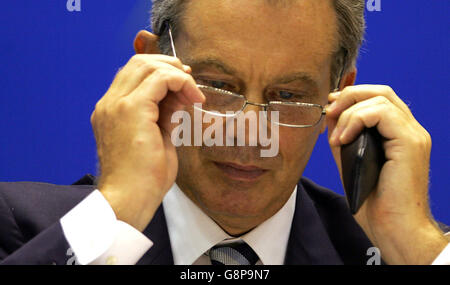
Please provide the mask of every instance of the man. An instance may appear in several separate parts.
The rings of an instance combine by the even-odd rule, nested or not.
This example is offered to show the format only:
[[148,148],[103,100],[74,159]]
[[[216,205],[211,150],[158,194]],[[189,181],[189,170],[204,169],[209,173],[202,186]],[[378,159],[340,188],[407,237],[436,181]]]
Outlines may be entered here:
[[[137,54],[119,71],[109,89],[96,106],[91,118],[97,145],[101,174],[98,180],[88,177],[74,186],[58,186],[34,183],[1,184],[0,217],[0,255],[4,264],[66,264],[74,261],[84,264],[366,264],[368,250],[377,247],[384,262],[391,264],[448,264],[450,260],[449,240],[444,233],[450,229],[432,219],[427,201],[428,173],[431,138],[391,88],[377,85],[353,86],[356,76],[355,62],[364,31],[364,1],[349,0],[279,1],[262,0],[258,1],[161,0],[153,2],[153,34],[146,31],[139,32],[134,43]],[[192,115],[192,104],[209,102],[197,84],[244,95],[248,103],[243,112],[256,112],[269,101],[327,106],[325,120],[322,113],[317,123],[299,128],[279,125],[279,153],[272,157],[260,157],[261,144],[255,147],[182,146],[175,148],[170,138],[174,128],[171,118],[175,111],[186,110]],[[353,141],[364,128],[375,127],[384,139],[383,146],[386,158],[377,187],[353,218],[343,198],[301,177],[318,137],[328,126],[330,146],[341,174],[340,146]],[[236,133],[232,131],[230,140],[236,140]],[[332,93],[337,84],[340,91]]]

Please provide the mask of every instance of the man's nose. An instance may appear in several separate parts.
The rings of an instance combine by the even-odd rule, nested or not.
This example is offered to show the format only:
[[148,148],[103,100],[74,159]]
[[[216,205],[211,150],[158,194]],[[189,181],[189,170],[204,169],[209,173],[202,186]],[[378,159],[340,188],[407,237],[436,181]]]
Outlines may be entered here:
[[[266,104],[261,100],[255,101],[248,101],[243,111],[239,113],[236,117],[232,118],[228,118],[226,126],[227,130],[226,133],[228,141],[234,141],[234,146],[262,146],[259,140],[261,128],[266,128],[265,130],[270,137],[270,124],[268,124],[266,117],[263,113],[265,110]],[[254,98],[254,96],[250,96]]]

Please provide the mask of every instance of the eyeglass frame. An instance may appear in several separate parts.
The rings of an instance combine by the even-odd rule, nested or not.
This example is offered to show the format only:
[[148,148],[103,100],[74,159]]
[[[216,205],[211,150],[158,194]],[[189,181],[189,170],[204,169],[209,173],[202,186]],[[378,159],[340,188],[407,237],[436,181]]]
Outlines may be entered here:
[[[194,105],[194,108],[198,110],[215,116],[224,117],[235,117],[245,110],[247,105],[251,105],[255,106],[262,107],[264,111],[264,115],[269,122],[270,120],[267,115],[267,108],[273,105],[291,105],[307,107],[317,107],[321,109],[321,115],[317,122],[311,125],[295,125],[276,122],[271,121],[271,122],[281,126],[296,128],[306,128],[313,127],[320,123],[326,114],[325,107],[319,104],[308,103],[300,102],[293,102],[271,101],[265,104],[263,103],[259,103],[251,102],[243,95],[226,90],[209,86],[198,84],[195,85],[200,89],[204,89],[238,97],[243,98],[245,102],[239,111],[234,111],[234,114],[222,114],[211,111],[206,110],[199,108]],[[176,50],[172,33],[171,25],[170,25],[167,20],[165,24],[168,31],[172,52],[174,57],[177,58]],[[333,91],[334,92],[338,91],[345,69],[345,63],[347,55],[347,51],[343,48],[343,65],[340,74],[337,86]]]

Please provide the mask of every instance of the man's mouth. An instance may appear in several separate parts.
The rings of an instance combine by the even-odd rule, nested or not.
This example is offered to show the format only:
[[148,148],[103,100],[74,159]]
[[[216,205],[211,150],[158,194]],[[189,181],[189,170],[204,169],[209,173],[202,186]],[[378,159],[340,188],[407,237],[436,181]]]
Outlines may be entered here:
[[267,170],[256,166],[250,165],[244,165],[228,162],[213,162],[228,178],[239,181],[250,182],[258,180],[263,174],[267,172]]

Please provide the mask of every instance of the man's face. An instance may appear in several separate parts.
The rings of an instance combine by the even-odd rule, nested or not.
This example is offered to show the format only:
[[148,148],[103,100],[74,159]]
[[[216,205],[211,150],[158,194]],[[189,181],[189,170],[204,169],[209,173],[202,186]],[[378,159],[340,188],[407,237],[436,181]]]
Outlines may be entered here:
[[[183,23],[183,28],[175,42],[178,54],[182,61],[192,67],[194,76],[198,83],[207,82],[222,88],[230,88],[243,95],[251,102],[267,103],[267,94],[306,93],[308,102],[323,105],[327,104],[327,96],[330,91],[330,71],[332,54],[336,46],[336,20],[331,1],[327,0],[272,1],[277,4],[267,1],[224,1],[196,0],[188,2]],[[265,158],[260,157],[261,147],[194,147],[184,146],[177,148],[179,163],[177,183],[187,196],[229,233],[235,235],[248,231],[276,213],[286,202],[300,178],[323,126],[323,122],[311,128],[299,128],[279,127],[279,153],[275,157]],[[245,111],[259,112],[261,107],[247,106]]]

